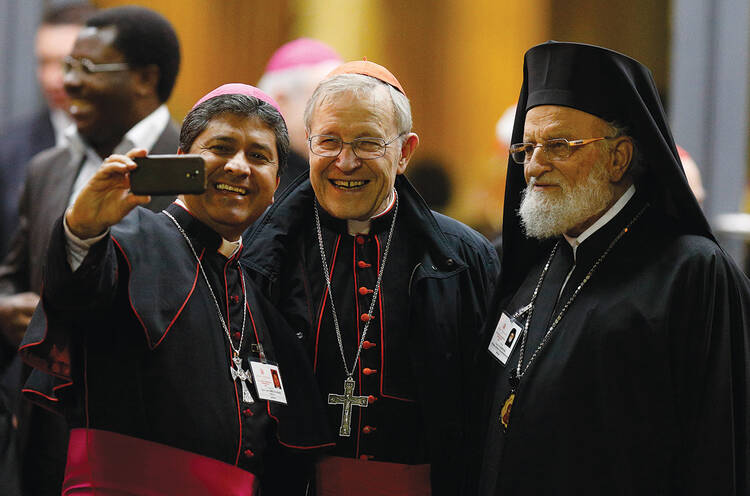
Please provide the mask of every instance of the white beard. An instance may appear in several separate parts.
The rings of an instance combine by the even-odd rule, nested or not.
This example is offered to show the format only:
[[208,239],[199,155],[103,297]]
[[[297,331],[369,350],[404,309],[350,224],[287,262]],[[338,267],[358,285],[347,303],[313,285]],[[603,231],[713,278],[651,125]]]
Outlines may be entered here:
[[552,192],[535,191],[533,187],[537,179],[532,177],[523,194],[521,205],[518,212],[520,216],[522,225],[527,236],[542,239],[554,237],[564,233],[605,211],[614,199],[614,190],[608,179],[603,165],[597,164],[590,173],[586,181],[572,187],[564,183],[560,183],[560,189]]

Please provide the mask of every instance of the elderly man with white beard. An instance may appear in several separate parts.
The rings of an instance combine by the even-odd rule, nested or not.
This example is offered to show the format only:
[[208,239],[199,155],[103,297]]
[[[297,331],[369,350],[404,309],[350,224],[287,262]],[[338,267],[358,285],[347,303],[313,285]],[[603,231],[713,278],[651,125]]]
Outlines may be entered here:
[[650,71],[635,60],[610,50],[582,44],[549,42],[529,49],[525,57],[524,76],[510,151],[504,218],[502,276],[490,316],[478,377],[486,381],[485,408],[477,408],[480,441],[478,495],[592,494],[642,495],[647,494],[748,494],[750,339],[750,286],[747,279],[717,243],[687,183]]

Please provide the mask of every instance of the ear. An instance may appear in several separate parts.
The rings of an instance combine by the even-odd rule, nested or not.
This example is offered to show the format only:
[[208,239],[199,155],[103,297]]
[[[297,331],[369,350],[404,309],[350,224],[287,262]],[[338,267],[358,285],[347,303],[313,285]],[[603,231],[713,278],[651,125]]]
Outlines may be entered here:
[[135,91],[140,96],[150,96],[152,95],[156,97],[158,93],[157,90],[160,74],[159,68],[154,63],[134,70],[135,78]]
[[419,136],[415,133],[409,133],[403,143],[401,147],[400,155],[397,166],[397,174],[403,174],[406,170],[408,164],[419,144]]
[[617,137],[611,156],[610,168],[611,174],[610,181],[616,183],[620,181],[628,170],[633,157],[633,142],[631,138],[627,136]]

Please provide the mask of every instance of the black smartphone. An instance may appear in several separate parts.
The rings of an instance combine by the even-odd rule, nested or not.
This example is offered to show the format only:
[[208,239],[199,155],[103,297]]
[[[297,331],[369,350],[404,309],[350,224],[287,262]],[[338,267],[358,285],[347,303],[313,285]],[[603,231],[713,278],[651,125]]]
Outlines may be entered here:
[[137,157],[133,159],[138,167],[130,172],[130,189],[134,194],[143,195],[201,194],[206,190],[205,163],[202,157],[198,155],[184,155],[155,155],[144,157]]

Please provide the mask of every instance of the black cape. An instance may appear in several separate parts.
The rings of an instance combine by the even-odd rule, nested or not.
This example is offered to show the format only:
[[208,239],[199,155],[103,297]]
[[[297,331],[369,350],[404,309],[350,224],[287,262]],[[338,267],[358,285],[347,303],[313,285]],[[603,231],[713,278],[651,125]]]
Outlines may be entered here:
[[331,443],[318,394],[303,350],[281,316],[257,291],[249,277],[244,277],[248,309],[244,335],[241,331],[243,308],[242,284],[237,263],[238,254],[228,260],[216,251],[221,238],[175,203],[167,210],[181,223],[200,256],[236,346],[242,337],[242,356],[248,369],[247,360],[260,360],[259,342],[268,361],[279,365],[288,405],[262,401],[251,387],[255,403],[244,403],[238,385],[230,378],[230,346],[218,318],[216,308],[190,248],[167,216],[138,208],[111,230],[111,235],[93,246],[80,268],[72,274],[65,257],[65,243],[61,220],[56,227],[51,242],[42,300],[21,347],[23,358],[35,368],[25,391],[30,398],[65,412],[71,426],[103,429],[153,441],[219,459],[265,477],[287,469],[286,481],[308,475],[296,472],[294,466],[280,466],[289,460],[281,446],[307,451]]
[[[745,276],[717,244],[688,186],[649,70],[628,57],[594,46],[550,42],[528,50],[525,61],[523,82],[512,142],[522,141],[526,111],[536,105],[567,105],[628,127],[644,159],[645,173],[636,184],[636,194],[618,215],[578,246],[573,273],[558,301],[558,293],[573,261],[571,248],[563,238],[541,241],[524,237],[517,213],[525,183],[522,168],[509,163],[504,218],[502,279],[482,349],[480,375],[489,380],[481,416],[480,494],[748,494],[748,453],[750,353],[750,287]],[[489,355],[486,347],[503,310],[512,315],[528,303],[555,242],[560,244],[540,289],[530,325],[523,366],[527,365],[547,329],[588,272],[617,235],[645,207],[643,213],[615,245],[574,300],[520,382],[506,433],[499,423],[500,409],[510,391],[509,375],[518,362],[519,344],[505,367]]]

